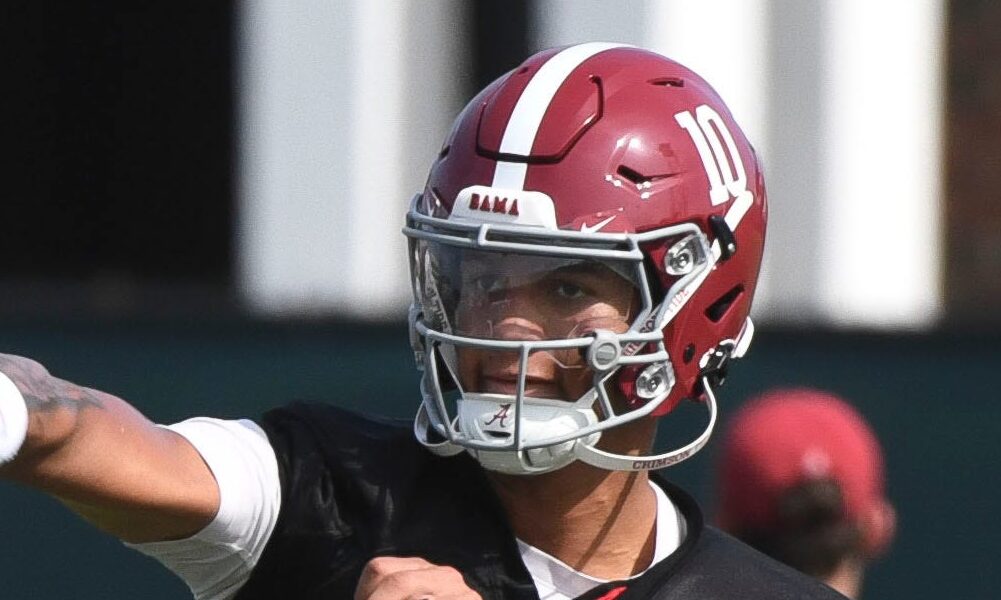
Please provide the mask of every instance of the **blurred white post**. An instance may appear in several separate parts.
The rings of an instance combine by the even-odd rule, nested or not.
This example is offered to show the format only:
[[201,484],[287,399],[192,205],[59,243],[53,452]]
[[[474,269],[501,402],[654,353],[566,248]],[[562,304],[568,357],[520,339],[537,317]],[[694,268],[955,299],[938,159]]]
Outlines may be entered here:
[[831,0],[828,5],[829,21],[827,76],[824,81],[824,95],[827,99],[822,179],[820,189],[823,228],[817,244],[823,275],[819,289],[822,312],[831,322],[853,326],[919,328],[933,324],[942,310],[941,242],[942,148],[944,36],[944,4],[942,0],[898,0],[879,2],[860,0]]
[[458,0],[416,4],[402,0],[312,0],[293,4],[276,0],[250,0],[240,5],[240,75],[239,226],[236,246],[242,300],[255,312],[268,315],[340,315],[369,319],[402,318],[409,298],[405,241],[400,231],[410,195],[418,190],[459,105],[462,69],[454,66],[463,49],[463,10]]

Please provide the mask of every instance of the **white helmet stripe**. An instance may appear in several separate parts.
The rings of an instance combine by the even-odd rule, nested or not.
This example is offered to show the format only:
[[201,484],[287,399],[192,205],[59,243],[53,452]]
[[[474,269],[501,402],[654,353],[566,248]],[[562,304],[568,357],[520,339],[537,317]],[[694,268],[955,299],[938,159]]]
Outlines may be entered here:
[[[551,101],[567,77],[582,63],[596,54],[609,49],[629,46],[625,44],[593,42],[569,47],[552,56],[535,74],[524,89],[514,108],[501,140],[500,152],[521,155],[529,155],[542,121]],[[522,191],[527,172],[527,163],[498,161],[491,187]]]

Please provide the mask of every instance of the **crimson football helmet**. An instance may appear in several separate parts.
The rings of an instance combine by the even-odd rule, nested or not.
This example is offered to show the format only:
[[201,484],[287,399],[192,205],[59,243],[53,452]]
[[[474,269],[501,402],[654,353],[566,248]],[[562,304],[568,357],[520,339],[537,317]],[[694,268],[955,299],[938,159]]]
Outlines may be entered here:
[[[729,360],[743,355],[753,332],[748,316],[761,262],[766,222],[765,186],[756,154],[717,93],[696,73],[658,54],[622,44],[590,43],[540,52],[484,89],[460,113],[431,170],[424,192],[415,196],[406,221],[414,299],[410,314],[411,337],[421,375],[422,404],[415,420],[415,433],[423,445],[444,456],[468,450],[485,468],[519,474],[552,471],[577,459],[611,470],[654,469],[684,460],[705,444],[717,417],[712,387],[721,383]],[[706,403],[711,417],[704,432],[685,446],[653,456],[618,455],[599,447],[602,431],[639,419],[663,416],[686,398]]]

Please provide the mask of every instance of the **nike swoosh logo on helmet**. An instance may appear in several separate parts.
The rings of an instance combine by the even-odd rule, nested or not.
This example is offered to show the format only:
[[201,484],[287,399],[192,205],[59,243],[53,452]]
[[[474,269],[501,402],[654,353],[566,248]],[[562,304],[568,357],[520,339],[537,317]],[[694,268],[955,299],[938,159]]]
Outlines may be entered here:
[[592,233],[598,231],[613,220],[617,215],[613,215],[601,221],[592,226],[589,226],[585,224],[581,225],[580,231],[586,233]]

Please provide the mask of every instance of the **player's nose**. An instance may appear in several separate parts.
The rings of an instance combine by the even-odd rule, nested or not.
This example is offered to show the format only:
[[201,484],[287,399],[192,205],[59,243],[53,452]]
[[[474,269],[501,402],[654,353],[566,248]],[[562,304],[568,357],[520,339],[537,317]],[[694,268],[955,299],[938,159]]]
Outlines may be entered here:
[[546,319],[539,309],[539,303],[534,299],[530,290],[523,288],[510,288],[491,295],[487,318],[491,333],[490,337],[497,340],[520,341],[531,341],[545,339],[546,329]]

